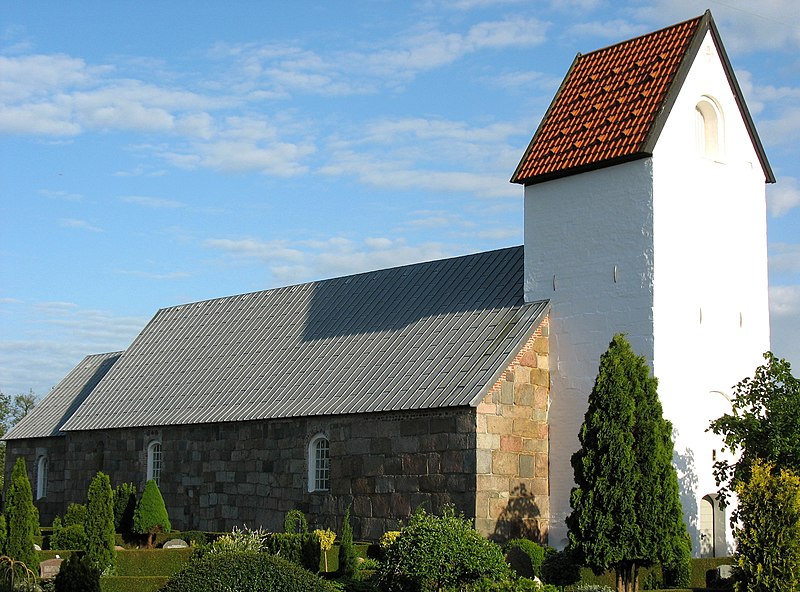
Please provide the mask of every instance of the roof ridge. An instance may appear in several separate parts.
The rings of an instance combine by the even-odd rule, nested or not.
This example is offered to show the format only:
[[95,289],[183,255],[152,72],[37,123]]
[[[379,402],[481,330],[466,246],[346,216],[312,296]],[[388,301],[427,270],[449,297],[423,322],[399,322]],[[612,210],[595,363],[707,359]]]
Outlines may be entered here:
[[703,14],[674,24],[663,27],[657,30],[646,33],[599,48],[586,53],[577,52],[577,55],[583,57],[612,49],[618,46],[633,43],[642,39],[660,34],[674,28],[681,27],[693,22],[702,20],[705,16],[710,15],[710,10],[706,10]]
[[328,282],[341,281],[373,274],[390,272],[413,267],[435,264],[447,261],[454,261],[464,258],[474,257],[479,255],[483,256],[508,250],[521,249],[522,244],[485,251],[481,251],[448,257],[444,257],[389,267],[337,276],[293,284],[289,284],[265,289],[210,298],[194,301],[190,301],[160,308],[157,312],[172,310],[198,305],[204,305],[216,302],[265,294],[271,292],[277,292],[283,290],[292,290],[311,286]]

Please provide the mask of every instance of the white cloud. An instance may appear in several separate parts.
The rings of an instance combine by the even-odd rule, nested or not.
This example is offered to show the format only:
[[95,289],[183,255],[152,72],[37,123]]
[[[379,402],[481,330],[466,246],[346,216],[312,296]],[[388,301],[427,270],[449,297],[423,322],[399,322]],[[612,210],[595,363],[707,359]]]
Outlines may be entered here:
[[800,331],[800,285],[787,285],[785,286],[771,286],[769,291],[771,320],[771,350],[778,356],[790,361],[793,367],[793,372],[796,377],[800,368],[800,340],[796,338]]
[[773,243],[769,245],[769,266],[771,275],[784,274],[800,274],[800,244],[794,243]]
[[[798,12],[796,0],[762,0],[756,3],[739,0],[731,0],[724,2],[716,2],[711,6],[715,20],[728,49],[736,51],[781,50],[792,51],[800,46],[800,12]],[[698,6],[697,0],[655,0],[646,6],[633,10],[636,15],[652,25],[663,26],[701,14],[706,5]]]
[[237,262],[248,261],[265,263],[273,277],[281,284],[310,281],[322,278],[335,277],[445,257],[452,255],[443,245],[434,242],[411,246],[402,240],[383,237],[368,237],[359,242],[344,237],[339,236],[321,240],[310,240],[300,241],[293,245],[286,241],[263,241],[254,238],[234,239],[211,239],[205,242],[209,248],[219,250]]
[[647,32],[647,27],[621,19],[615,19],[606,21],[593,21],[578,23],[571,26],[567,29],[567,37],[572,40],[583,37],[591,37],[611,40],[616,41],[637,36]]
[[81,201],[84,199],[84,195],[58,190],[49,190],[43,189],[38,192],[42,195],[51,199],[61,200],[66,201]]
[[60,226],[66,228],[70,228],[89,231],[92,232],[103,232],[103,229],[96,226],[87,221],[79,219],[67,218],[59,221]]
[[160,198],[156,198],[145,196],[140,196],[131,195],[118,197],[120,201],[155,209],[175,209],[185,207],[185,204],[179,201]]
[[768,206],[771,217],[779,217],[784,215],[794,208],[800,205],[800,190],[797,179],[793,177],[779,177],[774,185],[768,186],[767,193]]
[[0,342],[0,391],[9,394],[27,392],[32,388],[37,395],[44,395],[54,386],[86,355],[125,349],[146,323],[146,318],[115,315],[107,311],[85,308],[69,302],[41,302],[33,304],[17,301],[12,303],[0,301],[0,312],[13,314],[15,318],[21,320],[23,328],[16,339]]

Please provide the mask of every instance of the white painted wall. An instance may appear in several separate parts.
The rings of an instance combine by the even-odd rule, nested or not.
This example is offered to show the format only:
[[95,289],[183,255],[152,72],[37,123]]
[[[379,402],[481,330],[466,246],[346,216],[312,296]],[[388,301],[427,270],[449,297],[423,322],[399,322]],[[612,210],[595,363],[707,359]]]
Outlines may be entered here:
[[[652,168],[650,158],[525,187],[525,293],[528,300],[550,299],[552,307],[550,329],[551,388],[550,423],[550,544],[561,548],[566,538],[565,518],[570,512],[569,495],[574,482],[570,459],[579,446],[578,433],[601,358],[615,332],[626,332],[635,350],[649,359],[653,356],[652,294]],[[617,281],[613,278],[616,265]]]
[[[695,554],[699,551],[699,510],[702,497],[717,490],[711,470],[714,451],[720,456],[721,440],[705,431],[710,421],[731,410],[727,399],[734,384],[751,374],[769,348],[769,336],[765,178],[709,33],[672,109],[653,154],[654,200],[654,368],[666,416],[676,428],[677,467],[688,470],[683,499]],[[695,138],[695,105],[705,97],[711,97],[721,110],[721,153],[713,158],[702,155]]]
[[[699,526],[700,499],[716,490],[711,469],[714,450],[720,458],[721,441],[705,431],[710,421],[728,411],[731,386],[754,371],[769,346],[767,291],[766,221],[764,176],[709,35],[691,70],[659,138],[653,157],[525,187],[525,292],[527,300],[551,299],[551,403],[550,412],[551,545],[563,547],[573,476],[570,459],[579,446],[577,436],[602,353],[615,333],[626,332],[636,352],[648,358],[657,377],[665,415],[676,428],[676,461],[682,481],[682,498],[696,556],[700,553]],[[695,106],[703,95],[713,97],[722,112],[723,154],[711,160],[697,151]]]

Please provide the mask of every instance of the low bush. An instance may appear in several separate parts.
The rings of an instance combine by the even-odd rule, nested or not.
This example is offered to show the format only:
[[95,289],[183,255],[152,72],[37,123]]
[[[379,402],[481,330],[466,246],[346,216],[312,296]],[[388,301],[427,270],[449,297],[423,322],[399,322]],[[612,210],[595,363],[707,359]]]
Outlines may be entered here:
[[62,563],[58,574],[56,575],[54,585],[55,592],[100,592],[100,570],[95,566],[90,558],[76,554],[72,554],[67,560]]
[[161,592],[217,592],[228,589],[233,590],[246,590],[250,592],[337,592],[337,588],[331,583],[280,557],[261,553],[251,553],[228,552],[216,554],[206,554],[189,563],[184,570],[173,576]]
[[265,543],[265,547],[271,554],[276,555],[295,563],[314,573],[319,572],[321,555],[320,541],[315,533],[274,533],[267,536]]
[[542,564],[541,579],[548,584],[553,584],[559,586],[565,586],[577,583],[581,580],[581,571],[580,566],[570,555],[563,551],[556,551],[549,548]]
[[207,534],[201,531],[183,531],[177,535],[188,544],[193,547],[201,547],[206,544],[208,540],[206,535]]
[[53,531],[49,538],[49,546],[51,550],[85,550],[87,547],[87,537],[83,524],[70,524],[63,527],[60,520],[57,516],[53,522]]
[[246,526],[240,529],[235,525],[231,532],[219,537],[209,546],[208,553],[244,552],[261,552],[265,547],[267,538],[270,534],[261,528],[255,529],[251,529]]
[[382,590],[390,591],[409,591],[437,590],[447,587],[463,587],[484,577],[499,581],[510,579],[511,572],[499,546],[485,538],[473,528],[471,522],[462,516],[456,516],[452,507],[447,507],[441,517],[429,514],[420,508],[416,510],[396,540],[388,547],[386,559],[376,578]]
[[518,576],[529,578],[536,577],[541,577],[541,567],[545,557],[545,547],[533,541],[526,539],[512,539],[505,544],[503,548],[507,560]]

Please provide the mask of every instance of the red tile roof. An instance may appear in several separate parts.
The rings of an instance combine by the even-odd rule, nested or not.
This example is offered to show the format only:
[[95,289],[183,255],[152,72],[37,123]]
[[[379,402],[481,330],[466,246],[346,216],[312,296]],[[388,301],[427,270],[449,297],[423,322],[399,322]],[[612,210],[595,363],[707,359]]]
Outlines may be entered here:
[[578,54],[512,178],[512,182],[529,184],[632,158],[643,155],[651,132],[683,61],[696,38],[695,51],[709,25],[710,13],[706,15],[584,55]]

